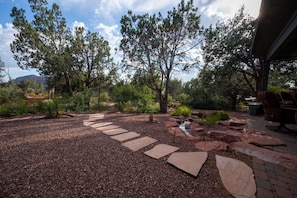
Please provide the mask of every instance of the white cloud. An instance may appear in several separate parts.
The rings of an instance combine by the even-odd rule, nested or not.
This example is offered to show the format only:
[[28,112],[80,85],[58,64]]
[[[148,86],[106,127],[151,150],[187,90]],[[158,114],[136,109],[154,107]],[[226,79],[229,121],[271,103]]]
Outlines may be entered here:
[[203,14],[204,13],[207,17],[212,18],[214,17],[219,19],[224,20],[234,17],[235,13],[240,9],[242,5],[244,5],[246,10],[251,16],[255,18],[258,17],[261,0],[238,0],[234,1],[226,0],[217,0],[200,8]]
[[[1,23],[0,26],[0,55],[1,59],[4,63],[6,67],[6,72],[10,74],[11,78],[13,78],[13,79],[19,76],[32,74],[38,74],[36,71],[32,70],[26,70],[28,71],[23,70],[18,67],[16,62],[13,58],[13,54],[10,49],[10,43],[15,39],[14,34],[17,33],[15,29],[13,29],[13,24],[9,23],[6,23],[4,28]],[[8,80],[8,78],[4,79],[7,80]]]
[[13,29],[13,25],[10,23],[6,23],[4,28],[1,23],[0,26],[0,56],[6,67],[16,67],[16,62],[14,61],[12,52],[10,50],[10,43],[14,40],[14,36],[13,34],[17,32],[15,31],[17,30]]
[[[111,55],[115,55],[116,51],[114,50],[119,47],[122,36],[121,36],[118,25],[117,24],[109,26],[102,23],[101,23],[96,27],[98,28],[100,33],[104,38],[106,40],[109,42],[109,46],[111,47]],[[115,60],[115,62],[118,62],[120,57],[118,57],[114,56]]]

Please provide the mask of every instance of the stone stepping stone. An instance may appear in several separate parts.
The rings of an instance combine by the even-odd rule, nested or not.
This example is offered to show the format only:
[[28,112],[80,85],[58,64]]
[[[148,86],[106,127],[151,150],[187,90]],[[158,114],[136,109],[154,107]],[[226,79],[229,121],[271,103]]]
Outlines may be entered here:
[[228,191],[235,197],[237,198],[256,197],[255,195],[256,191],[256,184],[254,178],[253,170],[247,165],[241,161],[240,161],[236,159],[216,155],[216,165],[219,171],[219,174],[221,178],[222,182],[227,190]]
[[100,123],[95,123],[90,126],[94,128],[99,128],[105,126],[110,125],[113,123],[111,122],[104,122]]
[[157,145],[152,149],[145,152],[143,153],[153,158],[158,159],[170,154],[180,149],[177,147],[165,144],[159,144]]
[[167,161],[169,163],[185,172],[186,172],[196,177],[197,177],[198,174],[201,168],[205,162],[207,158],[208,155],[207,152],[175,152],[170,155]]
[[96,122],[87,121],[83,121],[83,125],[85,126],[89,126],[95,123]]
[[99,113],[97,114],[93,114],[89,115],[89,118],[103,118],[104,116],[104,114]]
[[109,130],[117,128],[119,128],[119,126],[115,125],[109,125],[105,126],[96,128],[96,130],[103,131]]
[[89,121],[93,121],[100,120],[104,119],[104,114],[94,114],[89,116]]
[[116,140],[119,141],[123,141],[128,140],[133,138],[138,137],[141,135],[135,132],[128,132],[126,133],[125,133],[113,136],[111,138]]
[[137,151],[157,141],[157,140],[150,137],[145,136],[145,137],[140,138],[126,142],[122,144],[124,146],[128,148],[133,151]]
[[128,130],[121,128],[114,128],[116,129],[112,129],[103,131],[101,132],[107,135],[111,135],[110,136],[119,134],[123,133],[128,132]]

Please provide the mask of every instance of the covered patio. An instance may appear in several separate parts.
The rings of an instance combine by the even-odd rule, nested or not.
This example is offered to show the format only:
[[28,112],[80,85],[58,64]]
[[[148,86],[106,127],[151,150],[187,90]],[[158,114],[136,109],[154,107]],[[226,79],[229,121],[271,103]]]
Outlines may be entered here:
[[292,91],[289,93],[277,94],[267,91],[268,79],[270,67],[270,63],[273,61],[289,61],[297,59],[297,1],[285,0],[281,1],[277,0],[262,0],[262,2],[258,19],[252,47],[252,54],[260,59],[262,66],[262,81],[261,90],[258,94],[258,98],[262,104],[265,115],[265,119],[271,121],[278,122],[281,124],[273,130],[288,129],[284,124],[297,123],[297,91]]
[[252,54],[257,57],[264,61],[262,86],[261,90],[267,90],[268,79],[270,64],[271,61],[280,60],[297,60],[297,1],[287,0],[262,0],[258,21],[256,28],[256,32],[254,38],[252,46]]

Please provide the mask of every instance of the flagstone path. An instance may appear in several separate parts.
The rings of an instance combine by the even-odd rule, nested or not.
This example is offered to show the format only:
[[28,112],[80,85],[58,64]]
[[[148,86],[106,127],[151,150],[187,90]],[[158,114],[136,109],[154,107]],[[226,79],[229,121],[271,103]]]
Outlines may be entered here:
[[[216,156],[218,169],[223,183],[227,190],[235,197],[255,197],[256,189],[253,172],[247,165],[240,161],[220,156]],[[156,145],[151,149],[143,152],[146,155],[155,159],[159,159],[168,155],[167,163],[172,165],[181,170],[195,177],[197,177],[208,156],[207,152],[175,152],[179,150],[179,148],[174,146],[160,143]],[[113,122],[104,122],[104,114],[91,114],[88,119],[82,123],[86,126],[92,127],[115,140],[121,142],[123,146],[135,152],[159,141],[155,139],[147,136],[141,137],[140,133],[129,131],[111,123]],[[237,171],[240,170],[242,174],[230,174],[230,171]],[[230,179],[226,179],[227,174]],[[232,185],[230,186],[230,181]],[[227,167],[231,165],[231,167]]]

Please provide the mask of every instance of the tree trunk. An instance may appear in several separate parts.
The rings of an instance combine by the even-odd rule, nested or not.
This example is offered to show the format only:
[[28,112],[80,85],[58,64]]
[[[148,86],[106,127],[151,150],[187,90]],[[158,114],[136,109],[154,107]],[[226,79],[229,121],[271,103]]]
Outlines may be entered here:
[[167,112],[167,100],[165,100],[165,98],[161,95],[159,98],[160,109],[160,113],[162,113],[166,114]]
[[73,96],[73,92],[71,82],[71,80],[68,72],[65,72],[64,75],[64,77],[66,81],[66,85],[68,89],[69,96],[73,97],[71,96]]

